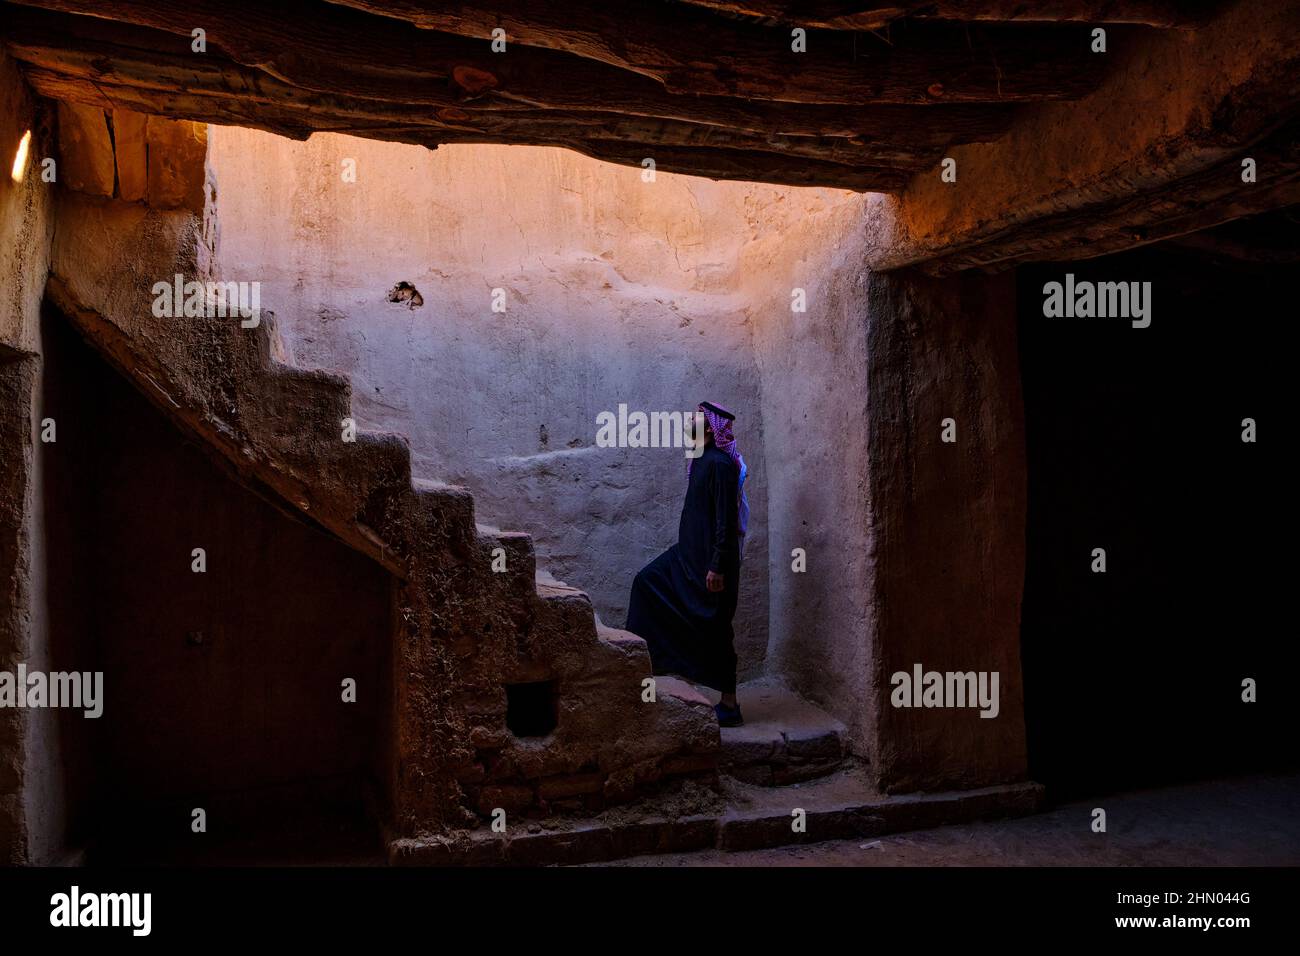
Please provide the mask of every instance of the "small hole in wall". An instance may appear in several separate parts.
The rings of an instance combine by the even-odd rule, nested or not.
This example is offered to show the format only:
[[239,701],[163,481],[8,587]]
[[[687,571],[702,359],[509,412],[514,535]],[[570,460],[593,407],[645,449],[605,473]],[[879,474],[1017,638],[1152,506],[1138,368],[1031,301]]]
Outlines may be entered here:
[[555,729],[558,719],[558,693],[555,681],[544,681],[506,685],[507,701],[506,723],[509,730],[516,737],[543,737]]
[[387,293],[386,298],[388,302],[406,302],[409,309],[422,307],[424,303],[423,297],[413,284],[407,281],[400,281]]

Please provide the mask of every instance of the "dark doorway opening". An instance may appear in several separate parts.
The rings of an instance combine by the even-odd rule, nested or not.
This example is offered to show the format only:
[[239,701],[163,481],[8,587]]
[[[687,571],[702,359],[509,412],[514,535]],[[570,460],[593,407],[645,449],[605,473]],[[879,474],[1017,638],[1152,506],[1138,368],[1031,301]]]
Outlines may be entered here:
[[378,851],[388,758],[390,576],[379,566],[235,482],[83,341],[59,312],[47,306],[43,318],[44,371],[41,415],[57,421],[57,442],[41,444],[52,669],[103,672],[103,715],[94,721],[63,711],[58,746],[68,810],[70,846],[85,849],[88,863],[369,861]]
[[[1295,305],[1282,281],[1286,264],[1242,251],[1254,244],[1288,255],[1278,236],[1280,212],[1201,235],[1089,261],[1031,265],[1018,271],[1018,311],[1028,454],[1027,570],[1022,621],[1022,643],[1030,772],[1057,799],[1281,766],[1295,760],[1293,746],[1277,737],[1288,689],[1278,684],[1293,629],[1276,614],[1282,580],[1277,503],[1286,499],[1276,450],[1289,444],[1280,384],[1287,380]],[[1062,282],[1068,272],[1078,281],[1151,282],[1151,326],[1139,329],[1123,318],[1047,318],[1043,312],[1045,282]],[[1244,679],[1258,681],[1258,703],[1242,702]],[[1257,421],[1258,442],[1242,442],[1243,418]],[[1105,549],[1106,571],[1094,572],[1095,548]]]

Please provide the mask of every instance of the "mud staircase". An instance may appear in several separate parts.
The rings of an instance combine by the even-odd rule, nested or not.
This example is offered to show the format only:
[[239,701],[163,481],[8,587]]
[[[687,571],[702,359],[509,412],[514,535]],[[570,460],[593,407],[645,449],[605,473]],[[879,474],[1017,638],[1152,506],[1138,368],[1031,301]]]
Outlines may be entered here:
[[[642,697],[651,666],[644,640],[598,623],[586,594],[538,574],[530,536],[478,526],[468,490],[412,477],[410,450],[403,436],[355,430],[351,435],[351,385],[344,377],[284,365],[273,312],[264,308],[256,324],[237,316],[156,317],[151,309],[155,280],[203,280],[203,221],[188,212],[155,210],[63,192],[46,300],[73,323],[83,336],[231,475],[285,512],[305,520],[373,558],[393,575],[395,592],[390,831],[396,838],[480,826],[498,809],[513,817],[559,810],[586,811],[629,800],[675,776],[715,779],[720,736],[710,706],[668,681],[648,700]],[[518,736],[508,726],[513,692],[521,687],[550,698],[554,725],[538,737]]]

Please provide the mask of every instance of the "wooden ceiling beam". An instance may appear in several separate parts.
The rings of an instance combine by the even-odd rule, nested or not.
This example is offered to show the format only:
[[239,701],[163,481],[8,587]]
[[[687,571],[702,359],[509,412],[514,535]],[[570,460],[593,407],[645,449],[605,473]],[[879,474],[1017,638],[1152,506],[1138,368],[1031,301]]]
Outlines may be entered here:
[[602,0],[490,0],[476,3],[439,0],[328,0],[336,5],[403,20],[423,29],[487,41],[494,29],[504,29],[508,43],[565,52],[659,80],[669,91],[812,103],[903,102],[907,103],[1013,101],[1074,98],[1090,90],[1097,81],[1086,32],[1018,27],[1011,31],[977,30],[945,24],[910,24],[885,36],[849,36],[828,30],[807,39],[807,53],[793,53],[790,30],[748,23],[683,4],[652,0],[626,0],[614,6]]
[[[901,18],[910,17],[959,21],[1026,22],[1074,22],[1104,24],[1134,24],[1165,28],[1185,26],[1198,21],[1214,6],[1211,2],[1178,2],[1174,0],[897,0],[893,3],[852,2],[848,0],[681,0],[686,4],[729,15],[794,25],[843,30],[878,30]],[[400,0],[395,6],[406,7],[412,0]]]
[[417,22],[394,18],[394,5],[359,0],[349,6],[317,0],[286,0],[271,7],[256,0],[17,0],[20,4],[151,27],[186,39],[196,27],[232,58],[301,87],[382,98],[429,97],[432,87],[453,86],[467,99],[489,90],[514,98],[611,96],[641,101],[657,92],[830,105],[968,103],[1008,103],[1079,98],[1094,89],[1100,77],[1086,31],[1027,25],[1005,29],[908,23],[884,37],[827,32],[808,39],[808,52],[793,53],[789,31],[746,24],[683,7],[636,0],[644,15],[586,0],[556,5],[545,0],[501,0],[515,15],[515,44],[499,54],[491,51],[491,25],[500,23],[496,6],[486,13],[461,5],[455,17],[440,5]]
[[[938,161],[932,153],[872,144],[856,145],[837,137],[768,137],[678,121],[622,117],[611,113],[525,110],[507,111],[447,109],[436,112],[375,102],[328,98],[306,101],[231,91],[222,84],[233,76],[229,70],[213,69],[213,82],[189,82],[184,87],[160,86],[155,82],[138,82],[120,67],[93,77],[20,47],[16,54],[27,64],[26,77],[40,94],[53,98],[219,124],[253,126],[301,140],[314,132],[336,132],[388,140],[432,145],[441,142],[549,143],[587,139],[636,144],[646,158],[654,158],[658,148],[734,149],[904,173]],[[247,79],[240,77],[238,85],[247,92]]]
[[784,138],[807,137],[822,141],[835,136],[880,158],[895,154],[905,161],[930,156],[948,144],[993,139],[1009,126],[1014,106],[937,106],[921,108],[891,105],[838,108],[826,106],[756,105],[721,97],[677,97],[661,92],[636,105],[593,96],[580,101],[547,99],[537,104],[509,99],[491,92],[467,102],[445,85],[424,102],[402,102],[301,88],[226,58],[222,49],[213,44],[203,56],[177,49],[173,34],[90,18],[13,7],[4,37],[14,57],[48,70],[147,88],[184,90],[191,88],[270,103],[319,107],[333,113],[355,113],[378,123],[388,116],[408,124],[413,116],[427,115],[434,121],[454,116],[465,119],[493,112],[542,112],[549,109],[688,123],[776,139],[778,151]]
[[452,144],[508,144],[568,148],[605,161],[642,168],[645,159],[653,159],[657,170],[724,179],[760,181],[791,185],[813,185],[856,190],[888,191],[902,188],[912,173],[903,165],[870,165],[856,160],[853,164],[770,150],[762,141],[733,138],[706,144],[685,136],[645,130],[599,114],[569,116],[549,115],[540,123],[527,114],[496,113],[491,129],[476,129],[413,116],[377,118],[341,113],[290,103],[257,103],[243,97],[184,90],[160,90],[116,84],[29,66],[24,75],[39,94],[60,100],[203,122],[250,127],[302,140],[314,132],[336,132],[433,147]]

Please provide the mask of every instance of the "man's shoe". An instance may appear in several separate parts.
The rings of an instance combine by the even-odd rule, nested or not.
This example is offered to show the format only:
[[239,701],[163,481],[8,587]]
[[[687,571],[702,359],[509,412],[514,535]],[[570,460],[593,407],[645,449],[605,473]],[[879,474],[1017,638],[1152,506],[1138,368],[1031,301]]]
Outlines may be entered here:
[[739,705],[733,708],[724,705],[721,703],[715,705],[715,712],[718,722],[721,727],[736,727],[743,725],[743,718]]

